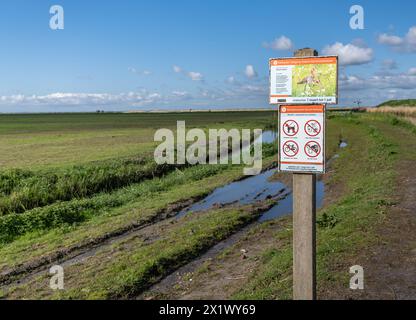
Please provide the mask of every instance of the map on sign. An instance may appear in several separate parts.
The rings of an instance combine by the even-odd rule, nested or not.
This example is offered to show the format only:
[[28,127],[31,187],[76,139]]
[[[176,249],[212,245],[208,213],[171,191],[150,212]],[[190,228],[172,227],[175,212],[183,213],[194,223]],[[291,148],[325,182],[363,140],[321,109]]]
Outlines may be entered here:
[[270,59],[270,104],[280,104],[285,103],[298,104],[311,103],[336,104],[338,95],[338,58],[335,56],[326,56],[322,57],[306,57],[284,58]]
[[279,110],[279,171],[294,172],[325,173],[325,147],[324,143],[325,113],[325,105],[282,105]]

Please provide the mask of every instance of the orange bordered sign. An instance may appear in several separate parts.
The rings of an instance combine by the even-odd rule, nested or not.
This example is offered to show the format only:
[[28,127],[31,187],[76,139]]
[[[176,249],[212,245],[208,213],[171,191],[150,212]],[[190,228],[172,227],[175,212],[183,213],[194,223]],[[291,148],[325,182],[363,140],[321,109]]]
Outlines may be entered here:
[[338,56],[318,56],[316,57],[305,57],[283,58],[270,59],[269,63],[270,71],[270,104],[336,104],[338,101]]
[[318,173],[325,173],[325,105],[280,105],[279,110],[279,170],[283,172]]

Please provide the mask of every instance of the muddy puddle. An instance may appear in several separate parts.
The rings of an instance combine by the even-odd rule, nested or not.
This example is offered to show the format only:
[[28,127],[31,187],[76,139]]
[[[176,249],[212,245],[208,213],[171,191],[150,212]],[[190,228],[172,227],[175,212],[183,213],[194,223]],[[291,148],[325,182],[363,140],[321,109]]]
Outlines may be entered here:
[[[265,221],[283,216],[292,213],[292,194],[290,189],[284,184],[278,181],[271,180],[277,169],[270,169],[256,176],[250,177],[243,180],[234,182],[222,187],[216,189],[204,199],[181,211],[177,217],[180,217],[188,213],[194,213],[235,203],[239,205],[243,205],[274,198],[278,195],[281,200],[272,208],[260,216],[259,222]],[[324,195],[324,183],[321,181],[317,181],[316,203],[318,208],[322,206]]]
[[287,188],[284,184],[278,181],[271,181],[270,179],[276,171],[274,170],[268,170],[260,174],[243,180],[237,181],[216,189],[204,199],[181,211],[177,217],[180,217],[190,212],[196,212],[206,210],[214,207],[218,207],[235,203],[240,205],[244,205],[252,203],[256,201],[260,201],[272,198],[279,193],[281,194]]
[[[292,214],[293,200],[291,191],[286,197],[281,200],[273,207],[268,211],[262,214],[260,218],[259,217],[259,222],[267,221],[287,215]],[[317,181],[316,186],[316,204],[318,209],[321,208],[323,203],[325,190],[323,181]]]
[[[270,169],[258,175],[246,178],[242,180],[234,182],[216,189],[204,199],[181,211],[177,216],[177,219],[189,213],[194,213],[211,209],[217,207],[221,207],[232,204],[245,205],[264,200],[279,197],[279,202],[273,208],[262,214],[259,220],[261,222],[280,217],[292,213],[292,196],[291,191],[286,185],[279,181],[270,179],[276,173],[276,169]],[[324,197],[324,185],[322,181],[317,181],[317,191],[316,200],[317,206],[319,209],[322,205]],[[263,143],[274,143],[278,137],[277,132],[269,130],[263,132],[262,137]],[[342,148],[347,146],[346,142],[341,142],[340,147]]]

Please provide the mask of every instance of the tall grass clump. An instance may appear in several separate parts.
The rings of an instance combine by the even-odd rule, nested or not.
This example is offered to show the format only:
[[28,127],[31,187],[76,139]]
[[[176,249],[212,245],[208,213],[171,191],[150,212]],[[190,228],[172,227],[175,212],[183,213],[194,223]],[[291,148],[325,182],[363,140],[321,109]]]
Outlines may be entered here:
[[27,210],[51,204],[57,201],[67,201],[76,198],[88,197],[101,192],[109,192],[131,184],[140,182],[144,180],[162,176],[178,167],[175,165],[158,165],[151,159],[139,159],[123,159],[99,162],[82,165],[74,166],[67,168],[48,171],[30,172],[32,171],[15,169],[6,171],[0,174],[0,215],[4,215],[12,213],[21,213]]
[[132,201],[137,201],[141,198],[143,199],[156,196],[160,193],[188,183],[194,181],[200,180],[206,177],[212,176],[229,167],[229,165],[218,165],[214,166],[196,166],[180,170],[178,169],[168,174],[162,178],[156,178],[138,183],[116,191],[112,193],[101,193],[90,198],[78,199],[74,199],[64,202],[57,202],[47,206],[35,208],[20,214],[12,214],[0,216],[0,243],[9,243],[18,237],[30,232],[39,231],[46,231],[55,228],[82,223],[95,216],[102,214],[106,210],[124,205]]

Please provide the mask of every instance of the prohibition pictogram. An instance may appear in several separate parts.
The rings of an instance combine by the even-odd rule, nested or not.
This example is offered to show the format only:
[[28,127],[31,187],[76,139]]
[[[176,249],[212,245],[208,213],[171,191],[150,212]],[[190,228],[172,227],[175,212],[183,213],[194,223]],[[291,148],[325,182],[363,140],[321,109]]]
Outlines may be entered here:
[[310,136],[317,136],[321,131],[321,126],[319,122],[315,120],[311,120],[307,122],[306,123],[304,129],[305,129],[305,133]]
[[304,150],[307,156],[312,157],[317,157],[321,152],[321,147],[319,143],[315,141],[309,141],[309,142],[305,144]]
[[297,143],[295,141],[291,140],[287,141],[286,141],[283,146],[283,151],[285,155],[289,157],[293,157],[297,155],[299,151],[299,147]]
[[283,125],[283,129],[284,133],[288,136],[294,136],[298,133],[299,129],[299,126],[297,122],[293,120],[287,120]]

